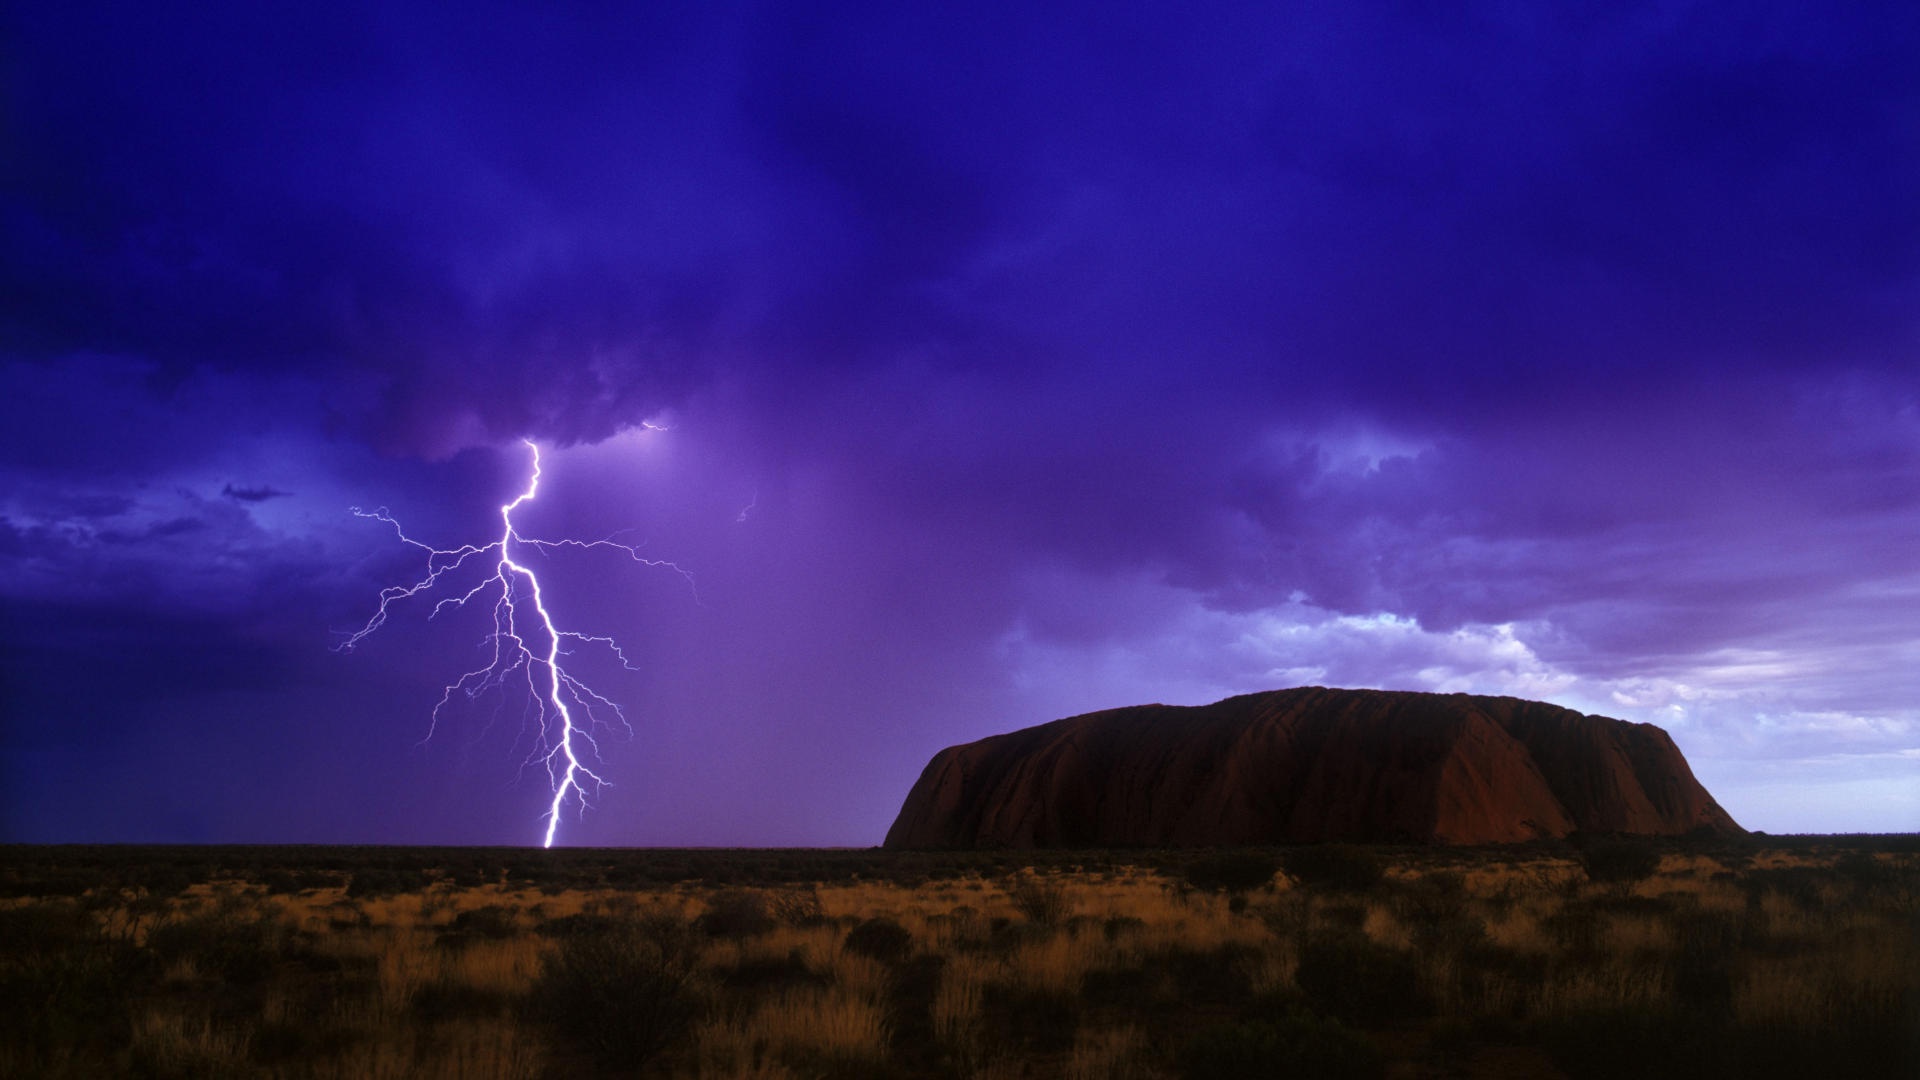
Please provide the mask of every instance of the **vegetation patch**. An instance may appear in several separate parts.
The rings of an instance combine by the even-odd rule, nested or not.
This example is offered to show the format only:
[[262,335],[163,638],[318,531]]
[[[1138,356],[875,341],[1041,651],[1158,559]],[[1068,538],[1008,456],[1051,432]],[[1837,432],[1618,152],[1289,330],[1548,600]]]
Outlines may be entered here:
[[[1920,998],[1919,847],[1851,839],[1651,842],[1660,871],[1625,881],[1590,872],[1596,845],[1471,849],[1283,849],[1259,852],[531,852],[494,849],[1,849],[0,1076],[150,1077],[411,1075],[759,1077],[1080,1077],[1473,1075],[1491,1066],[1585,1076],[1902,1076],[1919,1074],[1910,1008]],[[1287,880],[1239,889],[1270,859]],[[391,893],[352,881],[420,883]]]

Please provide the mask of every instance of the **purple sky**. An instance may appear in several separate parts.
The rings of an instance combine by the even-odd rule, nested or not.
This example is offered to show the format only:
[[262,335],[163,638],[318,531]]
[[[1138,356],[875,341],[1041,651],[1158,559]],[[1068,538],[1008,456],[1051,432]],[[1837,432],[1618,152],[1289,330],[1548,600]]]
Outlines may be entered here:
[[13,5],[4,18],[0,177],[0,840],[534,843],[548,797],[516,700],[490,697],[427,722],[444,684],[480,662],[487,614],[408,604],[350,654],[331,649],[420,565],[391,532],[347,510],[385,505],[421,540],[487,543],[525,475],[524,435],[547,448],[545,487],[518,520],[528,536],[616,537],[690,570],[698,586],[604,550],[539,562],[556,616],[626,643],[635,672],[579,658],[597,689],[627,706],[635,735],[601,741],[608,787],[565,844],[876,844],[926,758],[941,746],[1091,709],[1309,684],[1512,694],[1664,726],[1738,821],[1773,832],[1920,830],[1920,18],[1913,5],[1515,5],[1436,17],[1419,5],[1342,3],[1038,15],[1026,4],[930,16],[917,5],[664,5],[621,18],[347,2],[311,6]]

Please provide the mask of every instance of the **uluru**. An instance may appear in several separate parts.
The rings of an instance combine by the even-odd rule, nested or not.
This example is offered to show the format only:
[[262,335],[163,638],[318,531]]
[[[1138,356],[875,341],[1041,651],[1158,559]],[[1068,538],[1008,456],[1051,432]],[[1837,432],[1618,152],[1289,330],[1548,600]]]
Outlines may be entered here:
[[1144,705],[1079,715],[945,749],[935,755],[909,793],[884,843],[887,848],[992,848],[1255,845],[1322,841],[1467,844],[1520,842],[1582,834],[1657,836],[1744,832],[1695,778],[1679,749],[1663,729],[1510,697],[1304,687],[1236,696],[1204,707]]

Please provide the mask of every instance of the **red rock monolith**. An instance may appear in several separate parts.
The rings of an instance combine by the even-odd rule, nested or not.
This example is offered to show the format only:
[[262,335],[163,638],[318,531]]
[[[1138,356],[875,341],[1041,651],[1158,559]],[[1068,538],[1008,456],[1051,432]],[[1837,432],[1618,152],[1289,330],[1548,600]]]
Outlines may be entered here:
[[1473,844],[1565,837],[1575,832],[1659,836],[1704,831],[1738,834],[1743,831],[1696,780],[1681,753],[1663,729],[1512,698],[1308,687],[1244,695],[1201,707],[1146,705],[1076,716],[939,751],[913,787],[884,843],[888,848],[1227,846],[1326,841]]

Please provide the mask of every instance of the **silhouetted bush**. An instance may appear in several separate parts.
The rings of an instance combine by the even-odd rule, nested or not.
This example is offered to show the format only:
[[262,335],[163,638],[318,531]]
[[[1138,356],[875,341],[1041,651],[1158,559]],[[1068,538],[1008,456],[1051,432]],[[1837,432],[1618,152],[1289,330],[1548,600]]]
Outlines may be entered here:
[[776,925],[766,894],[756,890],[728,889],[714,894],[707,902],[707,910],[700,920],[700,926],[709,936],[735,938],[755,936],[771,931]]
[[1070,1047],[1079,1021],[1079,1000],[1075,994],[1043,988],[991,982],[983,989],[981,1013],[983,1028],[1007,1039],[1022,1052],[1033,1054],[1062,1053]]
[[884,916],[868,918],[849,930],[845,939],[845,946],[849,951],[885,962],[901,959],[910,951],[913,941],[912,933],[895,920]]
[[1248,967],[1259,958],[1259,951],[1247,945],[1226,944],[1211,949],[1168,948],[1149,959],[1153,966],[1171,973],[1182,1001],[1195,1004],[1238,1006],[1252,998],[1252,982]]
[[[338,1053],[353,1041],[353,1031],[339,1024],[307,1014],[287,1019],[264,1021],[253,1030],[247,1045],[247,1055],[254,1063],[264,1065],[291,1065],[308,1062]],[[232,1064],[224,1062],[197,1062],[189,1060],[169,1062],[170,1068],[136,1068],[135,1073],[157,1077],[171,1074],[183,1077],[232,1075]],[[415,999],[416,1014],[426,1018],[435,1017],[435,1013],[419,1011],[419,998]]]
[[1384,873],[1384,865],[1379,856],[1367,849],[1345,845],[1318,845],[1292,849],[1285,852],[1280,861],[1287,874],[1303,886],[1336,891],[1364,891],[1378,884]]
[[1487,941],[1487,929],[1484,921],[1471,913],[1461,911],[1412,922],[1410,934],[1414,946],[1423,952],[1454,956],[1476,949]]
[[578,913],[536,921],[534,928],[536,933],[556,939],[604,934],[615,931],[627,925],[631,920],[602,914]]
[[1850,852],[1840,858],[1832,867],[1834,875],[1862,897],[1877,898],[1897,907],[1911,909],[1920,897],[1920,866],[1910,861],[1901,863],[1880,859],[1867,852]]
[[375,898],[422,891],[432,884],[433,878],[424,870],[416,868],[397,869],[391,868],[370,868],[354,870],[346,890],[348,898]]
[[1810,910],[1821,906],[1824,891],[1836,877],[1830,869],[1805,866],[1785,866],[1751,870],[1742,878],[1741,885],[1753,899],[1768,893],[1778,895],[1800,908]]
[[1595,884],[1611,885],[1623,889],[1651,877],[1658,869],[1661,859],[1659,851],[1650,844],[1634,841],[1601,841],[1588,846],[1581,854],[1581,863],[1588,879]]
[[1369,911],[1364,903],[1327,903],[1318,909],[1319,918],[1331,929],[1338,931],[1360,932],[1366,923]]
[[1418,964],[1413,953],[1376,943],[1357,933],[1338,933],[1307,942],[1301,953],[1295,977],[1297,985],[1316,1008],[1348,1022],[1371,1024],[1404,1020],[1425,1015],[1430,1005],[1421,983]]
[[1385,1072],[1382,1056],[1371,1040],[1335,1021],[1294,1015],[1272,1023],[1258,1022],[1211,1027],[1188,1039],[1178,1054],[1180,1074],[1186,1080],[1240,1080],[1257,1077],[1283,1077],[1304,1080],[1372,1080]]
[[1742,939],[1742,920],[1728,913],[1708,910],[1691,912],[1675,920],[1675,934],[1679,948],[1673,962],[1672,987],[1676,1000],[1689,1008],[1711,1011],[1722,1011],[1729,1007],[1735,983],[1732,961]]
[[[893,962],[887,986],[886,1000],[890,1045],[905,1070],[904,1075],[926,1076],[938,1062],[938,1041],[932,1022],[932,1008],[941,986],[946,960],[943,956],[920,953]],[[889,1070],[898,1077],[902,1070]]]
[[513,909],[503,905],[491,904],[460,912],[450,923],[448,929],[453,932],[478,938],[497,940],[513,937],[520,932],[517,919]]
[[513,998],[499,990],[443,977],[427,981],[417,987],[409,1004],[414,1015],[429,1021],[443,1021],[464,1018],[495,1018],[505,1014]]
[[1119,1009],[1143,1013],[1152,1007],[1159,978],[1158,974],[1138,965],[1119,967],[1102,967],[1089,970],[1082,976],[1081,997],[1094,1007]]
[[1599,909],[1590,904],[1569,902],[1542,920],[1540,926],[1556,948],[1576,959],[1589,959],[1599,954],[1604,924]]
[[1395,901],[1396,914],[1408,922],[1439,922],[1459,916],[1468,906],[1464,875],[1454,871],[1439,871],[1424,875],[1408,884],[1397,894]]
[[1555,1065],[1575,1080],[1614,1080],[1625,1075],[1653,1080],[1748,1075],[1732,1070],[1725,1047],[1711,1027],[1697,1023],[1677,1009],[1637,1008],[1578,1013],[1545,1021],[1540,1026],[1541,1041]]
[[566,937],[535,983],[526,1003],[529,1013],[551,1027],[562,1039],[592,1056],[603,1068],[625,1072],[636,1071],[672,1045],[701,1013],[702,1003],[689,984],[696,955],[669,920],[655,920]]
[[803,950],[796,948],[783,957],[755,957],[744,959],[735,966],[721,971],[721,980],[728,989],[756,991],[775,991],[793,988],[826,986],[831,983],[831,975],[813,971],[807,963]]
[[1269,853],[1249,851],[1225,851],[1196,858],[1185,870],[1185,880],[1196,889],[1240,893],[1269,885],[1279,868],[1279,861]]
[[102,935],[90,916],[72,903],[54,901],[0,908],[0,1052],[0,1063],[27,1064],[30,1076],[32,1063],[58,1064],[63,1075],[80,1075],[86,1071],[79,1054],[114,1051],[128,1044],[133,999],[152,976],[151,956],[125,942]]
[[1393,907],[1398,918],[1408,926],[1415,946],[1423,952],[1437,952],[1455,956],[1477,947],[1487,939],[1485,923],[1470,910],[1463,875],[1452,871],[1440,871],[1427,874],[1405,885],[1396,892]]

